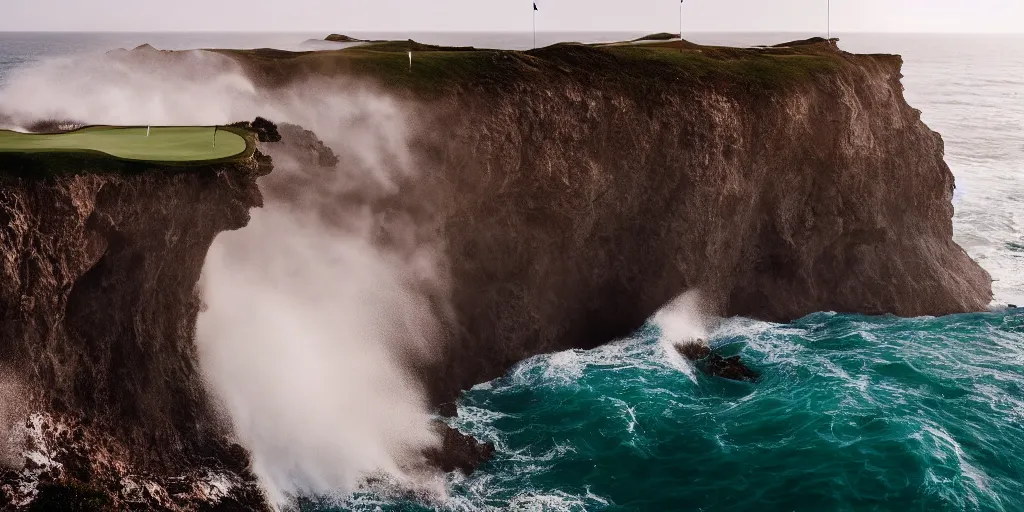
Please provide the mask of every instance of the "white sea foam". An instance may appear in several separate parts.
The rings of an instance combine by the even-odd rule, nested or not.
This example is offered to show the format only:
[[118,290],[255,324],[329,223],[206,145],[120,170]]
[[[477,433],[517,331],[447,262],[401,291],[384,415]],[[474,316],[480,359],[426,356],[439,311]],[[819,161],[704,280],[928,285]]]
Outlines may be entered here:
[[686,375],[692,382],[697,383],[697,378],[693,365],[680,354],[675,347],[691,343],[707,343],[717,319],[708,313],[702,301],[699,291],[692,290],[683,294],[664,307],[654,316],[653,321],[658,327],[661,335],[660,340],[665,358],[668,363]]

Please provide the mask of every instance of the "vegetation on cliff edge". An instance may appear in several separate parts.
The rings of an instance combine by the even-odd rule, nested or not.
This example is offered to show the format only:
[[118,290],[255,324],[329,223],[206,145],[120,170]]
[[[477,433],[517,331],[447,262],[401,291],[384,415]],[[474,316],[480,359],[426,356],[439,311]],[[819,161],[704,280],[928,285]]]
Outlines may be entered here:
[[[249,69],[253,76],[270,84],[281,84],[312,75],[333,76],[349,74],[373,79],[388,87],[426,95],[436,94],[446,89],[493,84],[511,84],[542,79],[547,73],[583,76],[596,83],[609,81],[627,84],[654,79],[665,79],[682,85],[703,83],[763,92],[781,89],[817,75],[833,72],[841,68],[845,61],[844,54],[828,44],[746,49],[698,45],[684,40],[652,40],[643,44],[625,43],[597,44],[563,43],[528,51],[514,51],[426,45],[412,41],[371,42],[340,50],[308,52],[289,52],[277,50],[217,50],[237,60]],[[408,54],[413,53],[411,69]]]
[[[213,127],[133,127],[89,126],[48,133],[26,133],[0,130],[0,178],[13,177],[35,178],[56,175],[100,172],[122,174],[136,174],[156,169],[188,171],[224,167],[245,168],[249,172],[264,173],[270,170],[270,159],[257,150],[257,142],[273,142],[281,140],[275,124],[258,116],[255,121],[217,127],[217,147],[213,147]],[[36,124],[42,126],[50,124],[44,121]]]

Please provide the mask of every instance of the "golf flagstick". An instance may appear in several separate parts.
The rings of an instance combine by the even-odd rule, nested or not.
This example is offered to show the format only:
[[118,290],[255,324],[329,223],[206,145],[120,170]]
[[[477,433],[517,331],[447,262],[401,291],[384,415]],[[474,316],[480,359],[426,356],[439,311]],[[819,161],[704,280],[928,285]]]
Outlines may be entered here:
[[679,13],[679,29],[680,49],[680,53],[684,52],[683,51],[683,40],[682,36],[683,30],[682,31],[683,21],[683,6],[684,0],[680,0]]
[[536,0],[533,3],[533,47],[535,50],[537,46],[536,39],[536,14],[538,10]]

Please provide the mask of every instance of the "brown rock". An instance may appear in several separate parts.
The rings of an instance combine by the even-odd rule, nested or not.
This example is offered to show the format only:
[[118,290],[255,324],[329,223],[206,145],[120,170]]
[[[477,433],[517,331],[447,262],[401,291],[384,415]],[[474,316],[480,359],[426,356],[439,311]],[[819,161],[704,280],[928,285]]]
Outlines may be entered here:
[[435,425],[442,438],[442,444],[440,448],[431,449],[424,452],[429,465],[439,468],[445,472],[452,472],[457,470],[467,475],[471,474],[484,463],[490,460],[496,448],[492,443],[481,443],[471,436],[466,435],[438,421]]
[[417,144],[427,168],[440,175],[441,223],[451,261],[456,322],[448,364],[426,370],[442,402],[461,389],[495,378],[528,356],[567,349],[592,348],[634,332],[661,307],[686,290],[701,290],[713,314],[786,322],[819,311],[905,316],[942,315],[985,310],[992,297],[990,276],[952,240],[954,178],[943,158],[943,141],[904,100],[899,57],[830,52],[836,69],[784,87],[746,91],[732,84],[697,81],[685,73],[652,64],[641,81],[624,75],[615,59],[586,60],[588,51],[551,48],[537,54],[518,81],[475,84],[435,101],[431,108],[443,130],[425,130]]
[[699,340],[695,342],[675,345],[676,350],[684,357],[695,364],[697,368],[708,375],[736,381],[749,382],[755,382],[759,379],[760,375],[745,365],[739,356],[735,356],[726,358],[713,352],[703,341]]

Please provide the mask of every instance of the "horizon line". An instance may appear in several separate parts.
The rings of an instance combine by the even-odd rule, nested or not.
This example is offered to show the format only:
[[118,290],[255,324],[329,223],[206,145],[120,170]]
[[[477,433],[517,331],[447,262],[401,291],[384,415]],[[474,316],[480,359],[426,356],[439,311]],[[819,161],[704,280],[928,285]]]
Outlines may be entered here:
[[[367,33],[402,34],[414,33],[425,34],[506,34],[533,33],[528,30],[450,30],[418,29],[400,30],[396,29],[312,30],[194,30],[185,29],[153,30],[14,30],[0,29],[0,34],[9,33],[36,33],[40,34],[55,33],[82,34],[322,34]],[[1024,32],[994,31],[979,32],[975,31],[843,31],[839,30],[832,34],[929,35],[1013,35],[1024,36]],[[685,31],[684,34],[810,34],[822,32],[816,28],[803,30],[701,30]],[[537,34],[564,34],[579,33],[596,34],[635,33],[648,34],[659,33],[641,29],[588,30],[571,29],[573,30],[538,30]],[[661,31],[673,34],[677,31]]]

